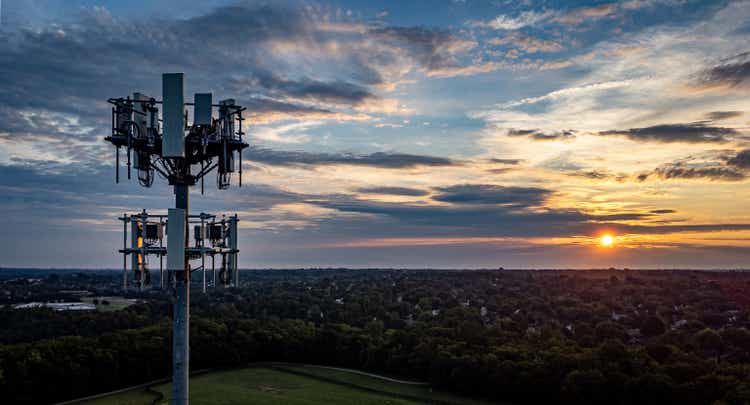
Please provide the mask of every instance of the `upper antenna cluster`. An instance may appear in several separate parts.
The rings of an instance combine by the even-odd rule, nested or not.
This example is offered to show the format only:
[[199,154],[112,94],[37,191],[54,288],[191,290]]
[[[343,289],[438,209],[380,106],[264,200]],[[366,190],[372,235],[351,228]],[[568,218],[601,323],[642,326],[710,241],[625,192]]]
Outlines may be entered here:
[[[156,172],[172,185],[179,184],[194,185],[200,179],[203,192],[203,177],[217,168],[217,187],[223,189],[229,187],[232,175],[237,167],[240,188],[242,184],[242,150],[249,145],[242,140],[244,133],[242,128],[244,108],[236,104],[234,99],[221,100],[218,104],[213,104],[211,93],[195,93],[193,103],[184,101],[184,78],[182,73],[163,74],[163,100],[158,100],[140,93],[134,93],[132,97],[111,98],[107,101],[112,104],[112,134],[105,139],[116,146],[116,181],[119,182],[120,148],[125,148],[127,157],[127,178],[131,179],[131,167],[135,169],[141,185],[148,187],[152,185]],[[192,124],[189,124],[187,106],[192,106],[193,117]],[[193,175],[193,165],[196,171]]]

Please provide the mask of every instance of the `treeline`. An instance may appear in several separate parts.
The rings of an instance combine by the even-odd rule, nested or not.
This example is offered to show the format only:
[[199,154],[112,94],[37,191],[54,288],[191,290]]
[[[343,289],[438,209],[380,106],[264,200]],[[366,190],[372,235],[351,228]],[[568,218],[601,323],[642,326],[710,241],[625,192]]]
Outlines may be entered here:
[[[552,403],[661,404],[750,404],[750,336],[747,309],[726,293],[728,284],[737,288],[750,285],[750,277],[737,273],[618,272],[429,272],[287,271],[246,274],[247,286],[241,290],[217,290],[208,295],[194,293],[192,302],[191,361],[192,369],[232,367],[259,361],[284,361],[342,366],[428,381],[436,387],[467,395],[520,404]],[[102,392],[169,376],[171,371],[171,327],[167,298],[157,298],[116,313],[124,320],[120,325],[106,314],[29,313],[33,331],[45,319],[56,325],[66,322],[88,328],[72,338],[39,327],[38,336],[21,343],[0,345],[0,395],[14,403],[41,404]],[[24,316],[4,314],[0,320],[23,328]]]
[[[194,369],[228,367],[259,361],[282,361],[315,363],[363,369],[428,380],[436,387],[464,394],[517,403],[654,403],[708,404],[720,401],[739,405],[750,401],[748,365],[723,364],[660,342],[644,347],[629,348],[613,338],[593,348],[584,349],[545,335],[534,341],[493,344],[482,339],[471,342],[461,338],[461,330],[420,325],[402,330],[384,329],[376,322],[362,329],[339,324],[321,325],[299,320],[262,321],[240,319],[224,321],[195,318],[191,330],[191,364]],[[170,323],[164,322],[150,327],[105,334],[99,337],[63,337],[26,344],[0,346],[0,392],[13,403],[26,404],[49,403],[115,389],[164,377],[170,375]]]
[[0,309],[0,344],[11,344],[51,338],[61,336],[100,336],[102,333],[126,329],[136,329],[151,325],[167,317],[169,307],[167,302],[155,302],[149,305],[138,305],[127,311],[98,312],[88,311],[57,311],[47,308],[39,308],[22,310]]

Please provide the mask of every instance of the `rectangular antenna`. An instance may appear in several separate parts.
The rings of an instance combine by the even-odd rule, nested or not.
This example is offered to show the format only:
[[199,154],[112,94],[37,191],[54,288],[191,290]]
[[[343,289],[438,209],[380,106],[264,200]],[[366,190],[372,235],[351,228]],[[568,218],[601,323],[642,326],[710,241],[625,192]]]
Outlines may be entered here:
[[212,113],[212,93],[195,93],[194,98],[194,125],[211,125]]
[[[135,102],[134,105],[134,110],[136,111],[133,116],[133,120],[135,121],[138,126],[138,135],[142,138],[146,138],[149,124],[148,107],[147,103],[139,102]],[[147,101],[151,98],[141,93],[133,93],[133,101]]]
[[[134,111],[132,117],[138,128],[136,136],[142,139],[146,139],[148,135],[149,120],[148,119],[148,106],[144,103],[135,102],[133,106]],[[133,100],[138,101],[147,101],[151,98],[140,93],[133,93]],[[137,168],[141,167],[139,160],[140,157],[138,153],[133,154],[133,167]]]
[[[131,222],[131,249],[138,249],[142,246],[139,246],[140,228],[140,222],[134,218],[133,218]],[[131,253],[131,267],[133,274],[137,274],[139,270],[139,253]]]
[[236,252],[238,244],[238,228],[237,219],[236,215],[230,218],[229,225],[229,248],[233,250],[230,256],[230,273],[233,279],[235,287],[239,287],[237,260],[237,254]]
[[167,271],[183,271],[185,267],[186,216],[186,210],[181,208],[170,208],[168,211],[167,234]]
[[184,132],[185,128],[184,105],[184,82],[183,73],[165,73],[163,76],[163,125],[162,156],[167,157],[184,157],[185,147],[185,136]]

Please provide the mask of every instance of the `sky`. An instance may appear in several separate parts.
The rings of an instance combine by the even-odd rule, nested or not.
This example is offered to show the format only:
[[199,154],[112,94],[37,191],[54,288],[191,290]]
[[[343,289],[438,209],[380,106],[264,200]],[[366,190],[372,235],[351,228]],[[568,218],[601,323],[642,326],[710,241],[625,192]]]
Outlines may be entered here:
[[[204,194],[191,190],[191,211],[240,214],[241,268],[351,267],[468,268],[745,268],[750,256],[750,1],[631,0],[620,2],[578,1],[210,1],[4,0],[0,16],[0,211],[4,222],[0,236],[0,267],[115,268],[121,264],[122,227],[116,216],[145,209],[161,213],[174,204],[172,190],[159,178],[150,190],[131,182],[114,183],[114,148],[103,140],[110,128],[109,98],[140,92],[160,98],[162,72],[185,72],[187,97],[196,92],[212,92],[215,99],[234,98],[248,110],[243,186],[219,192],[211,175]],[[613,246],[601,246],[602,235],[613,236]]]

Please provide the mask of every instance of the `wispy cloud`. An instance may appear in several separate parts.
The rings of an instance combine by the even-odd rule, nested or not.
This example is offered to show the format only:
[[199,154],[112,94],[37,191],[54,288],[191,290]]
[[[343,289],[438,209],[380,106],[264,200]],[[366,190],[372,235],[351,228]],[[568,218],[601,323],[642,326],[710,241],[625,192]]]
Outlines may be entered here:
[[511,47],[518,49],[526,53],[551,52],[557,52],[563,50],[563,45],[557,41],[539,38],[518,32],[513,32],[504,36],[491,38],[487,42],[493,45],[501,45]]
[[507,109],[530,104],[534,104],[546,101],[552,101],[575,97],[587,94],[625,87],[630,85],[635,81],[631,80],[618,80],[605,82],[584,84],[580,86],[564,88],[550,92],[541,96],[524,98],[520,100],[512,101],[500,104],[497,107],[501,109]]
[[324,123],[321,121],[306,121],[278,126],[268,127],[258,127],[254,128],[252,136],[257,139],[270,142],[288,144],[305,143],[309,141],[310,137],[307,131],[310,129],[321,126]]
[[609,16],[615,13],[618,9],[618,6],[615,2],[610,4],[603,4],[595,6],[578,8],[557,17],[556,21],[567,24],[579,24],[588,19],[596,19]]
[[516,30],[527,26],[531,26],[550,19],[556,14],[552,11],[539,11],[529,10],[520,13],[516,16],[512,16],[501,14],[491,20],[482,22],[481,21],[473,22],[472,25],[480,27],[486,27],[501,30]]

